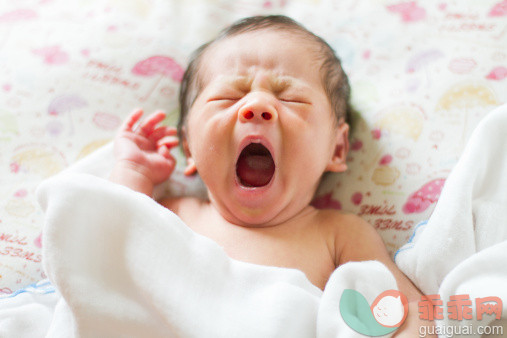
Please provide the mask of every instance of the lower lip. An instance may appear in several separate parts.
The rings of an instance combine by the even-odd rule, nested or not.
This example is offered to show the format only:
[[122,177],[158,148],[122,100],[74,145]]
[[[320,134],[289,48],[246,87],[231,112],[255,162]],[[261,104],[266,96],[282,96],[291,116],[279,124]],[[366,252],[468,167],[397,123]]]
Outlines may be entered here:
[[277,171],[275,167],[275,171],[269,183],[263,186],[257,187],[248,187],[241,184],[236,174],[235,177],[235,186],[238,188],[240,197],[243,197],[249,199],[260,197],[264,197],[262,196],[272,187],[277,175]]

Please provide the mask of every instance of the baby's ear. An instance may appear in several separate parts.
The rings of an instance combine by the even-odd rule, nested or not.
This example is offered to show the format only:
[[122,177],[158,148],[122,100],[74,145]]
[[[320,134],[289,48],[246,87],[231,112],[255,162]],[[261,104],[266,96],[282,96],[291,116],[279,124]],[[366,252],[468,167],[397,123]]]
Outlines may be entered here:
[[343,172],[347,170],[346,160],[349,148],[348,134],[349,132],[349,125],[343,121],[335,131],[334,150],[332,156],[326,168],[326,171],[337,172]]
[[189,148],[188,141],[186,135],[186,128],[182,126],[182,145],[184,153],[186,157],[187,165],[184,171],[184,175],[189,176],[193,175],[198,172],[197,171],[194,160],[193,159]]

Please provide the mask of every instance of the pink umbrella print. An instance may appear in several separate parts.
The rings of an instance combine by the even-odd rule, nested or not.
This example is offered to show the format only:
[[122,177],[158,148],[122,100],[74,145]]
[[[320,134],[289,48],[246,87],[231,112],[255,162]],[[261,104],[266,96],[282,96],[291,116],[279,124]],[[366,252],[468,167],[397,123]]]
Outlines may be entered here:
[[409,2],[403,2],[387,6],[387,9],[391,12],[395,13],[399,13],[403,22],[414,22],[422,20],[426,18],[426,10],[422,7],[418,6],[418,4],[414,1]]
[[152,56],[137,63],[131,70],[133,74],[137,75],[150,77],[158,74],[160,75],[158,79],[155,84],[144,97],[141,98],[141,101],[144,101],[151,95],[162,79],[164,77],[170,77],[173,81],[180,82],[182,81],[184,71],[180,65],[174,61],[171,57],[165,56]]
[[486,77],[487,79],[496,80],[501,80],[505,78],[507,78],[507,68],[502,66],[500,66],[492,69],[490,72]]
[[434,61],[440,58],[444,57],[444,53],[437,49],[429,49],[416,54],[409,59],[406,65],[406,73],[412,73],[424,68]]
[[402,209],[405,214],[419,213],[423,212],[432,204],[438,201],[441,192],[445,182],[445,178],[440,178],[429,181],[425,184],[419,189],[410,195],[406,202],[403,206]]
[[80,96],[73,94],[64,94],[53,99],[48,107],[48,114],[55,116],[61,116],[66,113],[69,120],[70,130],[71,135],[74,132],[71,112],[76,109],[82,108],[88,106],[88,102]]
[[499,16],[503,16],[507,15],[507,0],[502,0],[504,1],[499,2],[492,7],[488,15],[488,16],[492,17]]
[[27,20],[32,20],[37,18],[39,14],[35,11],[30,9],[18,9],[13,11],[5,13],[1,15],[0,16],[0,22],[13,22]]

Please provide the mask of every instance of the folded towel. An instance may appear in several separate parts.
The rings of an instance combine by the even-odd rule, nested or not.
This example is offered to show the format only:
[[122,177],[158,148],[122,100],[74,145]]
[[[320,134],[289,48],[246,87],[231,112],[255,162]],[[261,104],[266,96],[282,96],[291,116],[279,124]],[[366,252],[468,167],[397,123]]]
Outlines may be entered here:
[[[339,306],[342,293],[348,289],[359,291],[370,305],[383,290],[396,289],[395,279],[383,264],[372,261],[346,264],[336,269],[323,291],[312,284],[301,270],[266,266],[247,263],[231,259],[217,243],[194,232],[183,223],[179,217],[147,196],[93,175],[80,173],[71,170],[56,176],[42,183],[37,192],[40,203],[45,212],[45,223],[43,235],[43,263],[49,279],[58,291],[54,294],[47,294],[56,305],[52,314],[38,316],[38,308],[25,308],[38,300],[13,297],[0,301],[0,310],[7,316],[0,320],[0,331],[9,332],[6,323],[23,323],[41,330],[39,336],[60,337],[176,337],[354,337],[359,335],[342,320]],[[15,331],[9,331],[19,337],[25,336]],[[7,306],[19,311],[6,311]]]
[[[507,151],[507,104],[489,113],[478,125],[474,131],[458,162],[446,181],[435,209],[429,220],[417,226],[412,239],[396,253],[395,260],[402,271],[426,294],[438,294],[443,302],[443,313],[447,314],[447,303],[453,295],[468,295],[472,303],[473,319],[459,322],[461,326],[472,325],[487,325],[495,317],[487,316],[481,321],[477,320],[477,306],[473,303],[476,299],[490,296],[499,297],[503,304],[503,318],[507,318]],[[456,325],[456,322],[445,316],[439,325]]]

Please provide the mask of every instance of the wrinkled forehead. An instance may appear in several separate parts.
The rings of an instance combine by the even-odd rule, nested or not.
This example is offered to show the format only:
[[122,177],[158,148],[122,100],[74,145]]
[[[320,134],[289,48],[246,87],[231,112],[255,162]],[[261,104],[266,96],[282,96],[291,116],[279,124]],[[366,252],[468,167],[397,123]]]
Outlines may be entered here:
[[201,88],[219,78],[236,78],[240,81],[249,82],[257,69],[267,71],[274,77],[273,81],[283,83],[289,81],[296,83],[301,82],[316,86],[322,85],[320,70],[323,60],[315,43],[301,33],[270,29],[263,29],[255,31],[241,33],[215,42],[204,53],[199,64],[198,75]]

